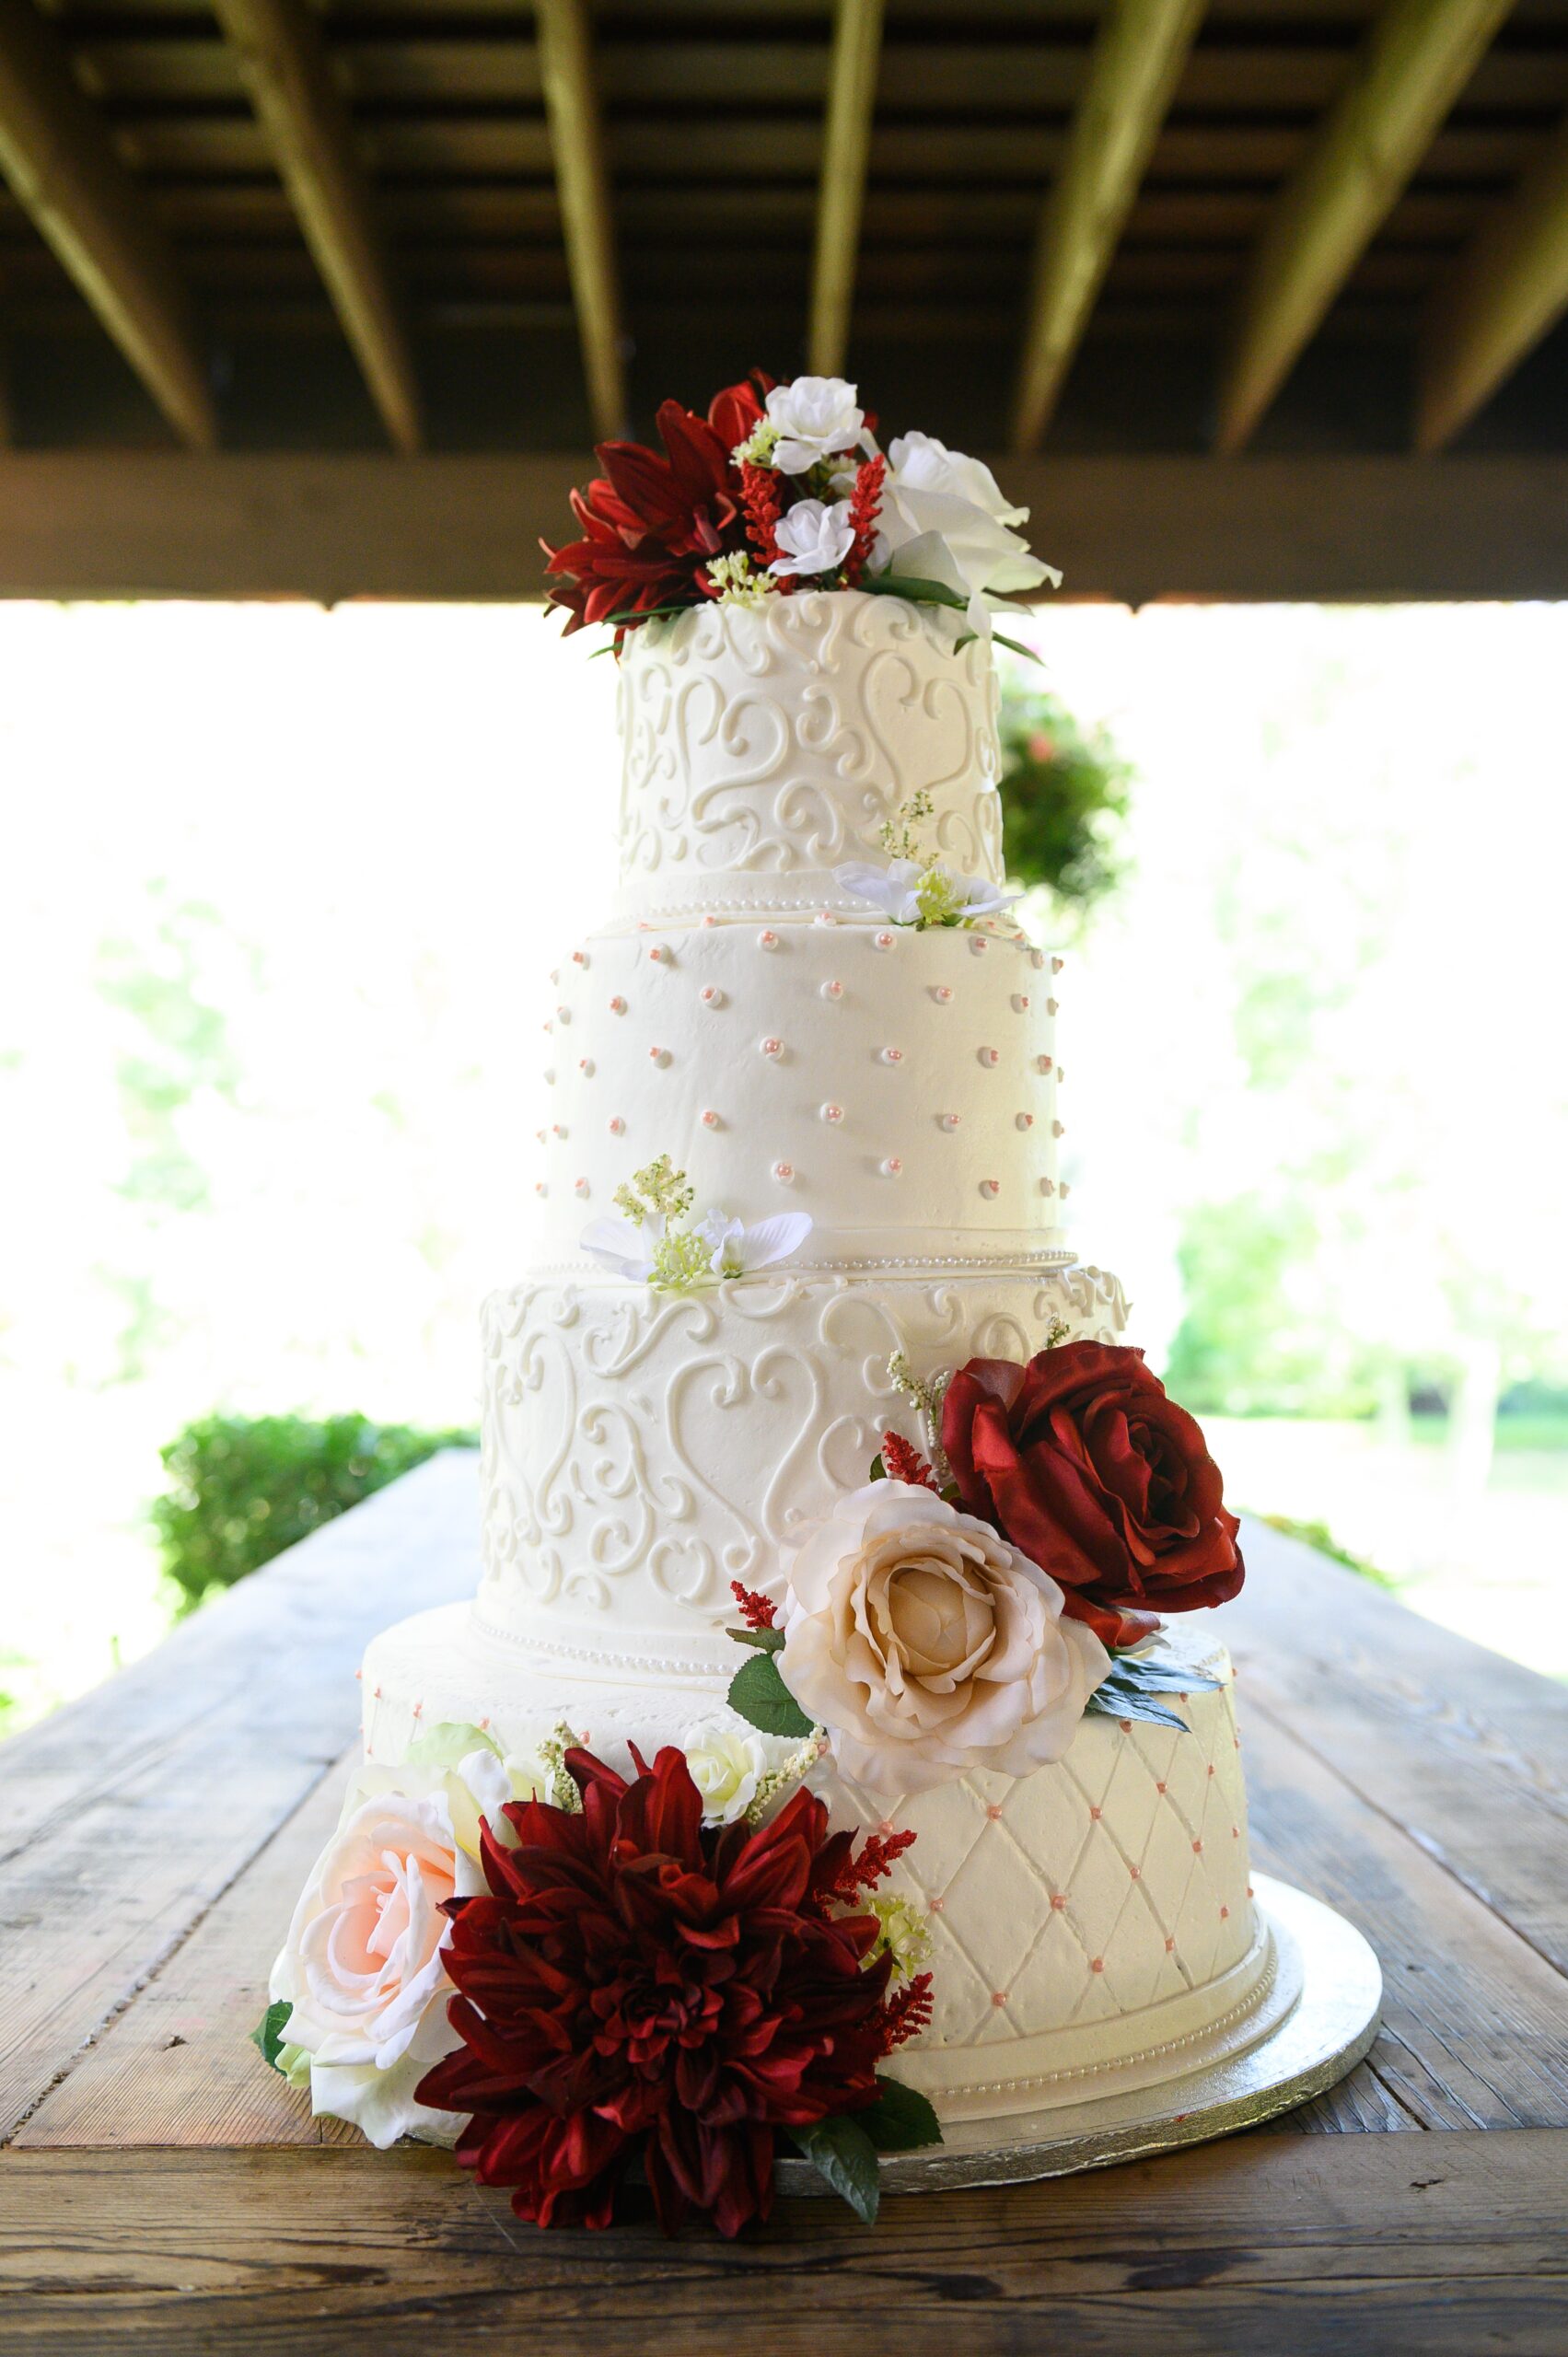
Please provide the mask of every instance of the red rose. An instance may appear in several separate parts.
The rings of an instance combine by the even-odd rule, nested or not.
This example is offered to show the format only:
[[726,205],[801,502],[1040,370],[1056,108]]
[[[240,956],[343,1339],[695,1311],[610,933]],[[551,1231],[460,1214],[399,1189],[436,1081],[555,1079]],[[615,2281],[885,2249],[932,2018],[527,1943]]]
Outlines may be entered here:
[[943,1405],[942,1439],[965,1509],[992,1521],[1013,1544],[1062,1585],[1067,1614],[1087,1622],[1108,1646],[1127,1646],[1151,1632],[1162,1614],[1219,1604],[1238,1593],[1244,1575],[1236,1517],[1224,1508],[1221,1479],[1195,1420],[1169,1399],[1138,1350],[1082,1341],[1044,1351],[1025,1365],[996,1360],[973,1359],[951,1380]]
[[849,1834],[830,1835],[825,1805],[802,1787],[766,1825],[709,1828],[683,1755],[671,1747],[629,1782],[579,1748],[566,1761],[583,1796],[580,1813],[534,1802],[505,1807],[519,1846],[505,1848],[483,1830],[481,1853],[491,1894],[449,1902],[453,1935],[442,1956],[457,1991],[448,2014],[464,2044],[420,2082],[421,2103],[469,2115],[456,2154],[485,2184],[513,2186],[517,2213],[539,2223],[609,2224],[618,2181],[639,2155],[661,2221],[669,2231],[695,2209],[730,2235],[772,2206],[775,2129],[808,2126],[877,2100],[876,2065],[929,2014],[928,1975],[889,1997],[889,1957],[870,1958],[879,1925],[869,1911],[844,1912],[910,1837],[868,1840],[856,1857]]

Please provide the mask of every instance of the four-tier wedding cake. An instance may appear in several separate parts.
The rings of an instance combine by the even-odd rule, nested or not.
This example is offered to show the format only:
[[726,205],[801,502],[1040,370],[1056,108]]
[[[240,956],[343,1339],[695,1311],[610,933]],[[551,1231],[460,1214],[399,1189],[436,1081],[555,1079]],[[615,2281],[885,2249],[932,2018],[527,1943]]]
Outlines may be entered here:
[[[569,948],[551,979],[534,1243],[515,1283],[484,1305],[479,1595],[388,1629],[365,1656],[365,1757],[338,1839],[311,1878],[273,1980],[271,2057],[382,2142],[409,2126],[447,2135],[529,2217],[605,2219],[618,2174],[638,2156],[667,2219],[695,2206],[728,2230],[767,2209],[773,2142],[906,2145],[950,2122],[1035,2112],[1156,2084],[1260,2038],[1270,2024],[1274,1959],[1249,1887],[1246,1809],[1225,1648],[1184,1614],[1240,1586],[1235,1527],[1197,1428],[1124,1344],[1121,1284],[1066,1244],[1056,1020],[1063,964],[1014,924],[1002,866],[993,609],[1044,579],[987,469],[918,434],[881,450],[850,386],[811,378],[729,388],[702,418],[666,404],[663,456],[616,444],[576,507],[584,537],[552,555],[560,602],[617,631],[623,762],[619,889],[607,923]],[[816,2036],[826,1941],[862,2014]],[[768,1933],[788,1850],[803,1932]],[[593,1932],[562,1929],[592,1888]]]

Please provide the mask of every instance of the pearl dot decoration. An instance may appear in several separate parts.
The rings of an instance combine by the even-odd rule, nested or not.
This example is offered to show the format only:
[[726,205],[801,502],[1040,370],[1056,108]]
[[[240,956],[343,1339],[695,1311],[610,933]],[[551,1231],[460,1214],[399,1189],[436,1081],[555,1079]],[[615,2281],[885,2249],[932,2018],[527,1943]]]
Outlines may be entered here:
[[656,944],[649,949],[648,956],[651,962],[661,963],[671,963],[671,954],[667,946]]
[[947,985],[935,985],[932,989],[932,997],[936,1004],[945,1005],[952,1003],[954,993],[952,988]]
[[567,1136],[567,1130],[563,1125],[557,1123],[552,1125],[553,1133],[556,1137],[563,1139]]
[[1000,1193],[1000,1182],[994,1178],[987,1178],[980,1182],[980,1190],[982,1196],[990,1200],[995,1199]]
[[1059,1139],[1065,1134],[1065,1125],[1058,1120],[1052,1122],[1052,1135]]
[[557,1008],[555,1019],[563,1026],[569,1025],[572,1019],[569,1008],[563,1005]]
[[1034,1121],[1034,1116],[1028,1112],[1019,1112],[1016,1118],[1016,1126],[1020,1132],[1026,1132],[1032,1128]]
[[828,909],[823,909],[818,912],[813,921],[815,924],[821,926],[836,925],[839,922],[838,917]]
[[649,1049],[649,1059],[659,1068],[668,1067],[671,1061],[670,1052],[663,1047],[654,1046]]
[[610,1011],[618,1016],[626,1013],[627,1002],[623,997],[618,994],[611,997],[609,1003]]
[[890,1178],[897,1178],[901,1175],[903,1166],[900,1158],[894,1156],[889,1156],[883,1159],[879,1167],[882,1175]]
[[1051,962],[1051,973],[1058,973],[1063,970],[1065,961],[1060,957],[1052,957]]
[[974,955],[984,955],[990,946],[987,937],[979,934],[971,934],[970,940],[970,952]]
[[575,1192],[580,1197],[587,1197],[591,1191],[588,1179],[585,1177],[579,1177],[575,1182]]
[[881,1061],[887,1065],[897,1065],[903,1061],[903,1051],[896,1046],[888,1045],[884,1047],[880,1052]]
[[1028,954],[1031,966],[1037,970],[1042,970],[1045,964],[1045,956],[1043,952],[1038,949],[1031,949]]
[[892,932],[881,931],[874,935],[873,946],[879,951],[890,950],[895,946],[896,937]]
[[772,1060],[776,1060],[783,1056],[784,1047],[783,1039],[773,1037],[763,1038],[760,1044],[760,1051],[763,1056]]
[[1064,1068],[1059,1065],[1056,1068],[1056,1077],[1059,1085],[1065,1081]]
[[992,1046],[981,1046],[978,1051],[978,1060],[982,1066],[988,1068],[994,1068],[1000,1062],[1000,1051]]
[[843,989],[842,981],[836,979],[830,979],[823,982],[820,989],[820,994],[825,1000],[836,1001],[842,997]]
[[586,1077],[591,1078],[594,1074],[596,1069],[593,1059],[587,1056],[579,1060],[579,1069]]
[[779,935],[772,929],[764,929],[758,935],[758,945],[760,948],[769,951],[775,949],[779,946]]
[[957,1131],[960,1124],[961,1116],[955,1112],[942,1113],[937,1117],[939,1126],[945,1131],[950,1132]]
[[716,986],[711,984],[703,987],[699,994],[702,1004],[711,1009],[716,1009],[723,1006],[726,1002],[726,993]]
[[1058,1002],[1052,997],[1048,997],[1045,1003],[1046,1010],[1049,1016],[1054,1016],[1058,1011]]
[[1037,1058],[1037,1067],[1041,1075],[1048,1075],[1053,1068],[1053,1060],[1051,1055],[1045,1054]]
[[1058,1190],[1061,1198],[1065,1200],[1072,1190],[1068,1182],[1063,1182]]
[[618,1116],[613,1116],[609,1120],[608,1127],[610,1133],[614,1135],[620,1135],[624,1132],[625,1125],[623,1119]]
[[553,1068],[546,1068],[543,1074],[544,1081],[547,1086],[554,1086],[556,1078],[556,1074]]
[[712,1131],[721,1126],[720,1117],[716,1111],[710,1109],[703,1110],[701,1117],[702,1124]]
[[828,1125],[837,1125],[842,1122],[844,1116],[842,1106],[830,1102],[825,1102],[819,1109],[819,1118]]
[[794,1183],[796,1176],[794,1166],[786,1161],[781,1160],[773,1163],[772,1174],[777,1183],[787,1186]]
[[571,955],[573,963],[586,970],[590,962],[585,951],[575,950]]

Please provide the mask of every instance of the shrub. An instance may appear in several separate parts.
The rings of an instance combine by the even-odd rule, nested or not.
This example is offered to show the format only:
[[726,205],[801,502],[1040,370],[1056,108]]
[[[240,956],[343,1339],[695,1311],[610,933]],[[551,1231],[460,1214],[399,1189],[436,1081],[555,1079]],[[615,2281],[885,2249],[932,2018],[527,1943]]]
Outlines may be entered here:
[[161,1453],[169,1488],[149,1509],[167,1574],[180,1592],[182,1613],[219,1588],[229,1586],[309,1533],[445,1446],[472,1445],[474,1434],[458,1430],[429,1432],[347,1414],[318,1422],[292,1416],[211,1416],[188,1424]]
[[1127,814],[1131,772],[1102,728],[1085,731],[1057,697],[1007,681],[1003,697],[1000,725],[1005,861],[1009,877],[1027,887],[1045,886],[1064,904],[1085,910],[1114,888],[1121,873],[1118,845]]

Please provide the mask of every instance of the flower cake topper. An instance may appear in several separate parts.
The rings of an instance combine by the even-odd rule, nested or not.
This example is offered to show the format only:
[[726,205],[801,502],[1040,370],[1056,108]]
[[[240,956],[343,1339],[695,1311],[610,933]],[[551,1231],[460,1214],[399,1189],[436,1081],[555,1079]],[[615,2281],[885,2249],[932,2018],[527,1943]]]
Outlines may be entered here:
[[715,395],[702,417],[669,401],[656,412],[663,453],[626,441],[598,446],[603,474],[571,497],[582,537],[553,549],[544,543],[552,599],[568,611],[567,632],[605,621],[620,635],[650,619],[713,600],[750,605],[803,588],[860,589],[959,610],[970,635],[990,636],[993,610],[1062,577],[1031,553],[1019,529],[1029,512],[1008,503],[983,463],[919,431],[894,437],[884,455],[854,387],[842,378],[804,376],[782,384],[757,371]]

